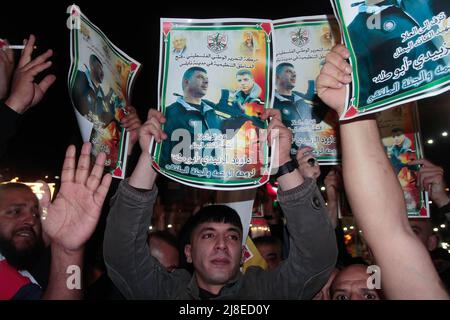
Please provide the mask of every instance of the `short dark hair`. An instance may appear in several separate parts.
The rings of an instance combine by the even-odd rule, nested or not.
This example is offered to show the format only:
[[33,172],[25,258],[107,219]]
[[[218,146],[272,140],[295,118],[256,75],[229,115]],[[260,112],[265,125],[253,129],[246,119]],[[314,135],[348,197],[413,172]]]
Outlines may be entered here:
[[100,60],[96,55],[92,54],[91,53],[89,60],[90,64],[93,64],[95,61],[95,63],[99,63],[102,66],[103,65]]
[[394,134],[395,133],[404,133],[404,130],[402,128],[397,127],[395,128],[394,128],[390,131]]
[[185,71],[184,75],[183,73],[182,83],[182,87],[184,88],[184,84],[183,84],[185,80],[187,80],[191,79],[191,78],[196,71],[206,73],[208,72],[203,68],[199,67],[195,66],[197,67],[192,67]]
[[212,222],[221,223],[225,223],[230,224],[238,228],[242,236],[243,230],[242,223],[240,217],[237,212],[233,209],[225,205],[210,205],[202,208],[194,215],[190,217],[186,224],[186,240],[189,245],[192,235],[195,229],[200,225],[204,223]]
[[276,71],[276,75],[280,75],[282,73],[283,69],[287,67],[294,68],[294,65],[290,63],[282,63],[278,65],[277,64]]
[[260,236],[253,239],[252,240],[255,245],[255,246],[262,245],[275,245],[280,247],[281,250],[282,246],[282,243],[280,239],[274,236]]
[[251,71],[247,69],[243,69],[239,70],[236,74],[236,78],[237,76],[250,75],[253,79],[253,75]]

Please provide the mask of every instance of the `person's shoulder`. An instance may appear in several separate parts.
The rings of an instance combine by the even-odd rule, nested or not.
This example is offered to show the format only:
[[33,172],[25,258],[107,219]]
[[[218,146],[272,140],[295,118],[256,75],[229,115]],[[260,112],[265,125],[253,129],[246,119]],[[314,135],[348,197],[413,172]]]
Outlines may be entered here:
[[86,73],[80,70],[78,70],[75,77],[75,81],[77,85],[89,86],[89,82]]
[[179,102],[175,102],[166,107],[166,115],[169,114],[173,114],[181,112],[185,110],[185,109]]

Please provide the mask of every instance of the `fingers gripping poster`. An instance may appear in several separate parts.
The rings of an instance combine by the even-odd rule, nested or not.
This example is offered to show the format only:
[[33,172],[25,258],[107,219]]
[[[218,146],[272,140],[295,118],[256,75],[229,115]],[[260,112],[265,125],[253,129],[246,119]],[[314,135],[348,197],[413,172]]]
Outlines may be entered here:
[[444,0],[333,0],[332,3],[340,24],[344,42],[350,52],[350,63],[353,69],[352,82],[348,87],[346,110],[340,119],[349,119],[441,93],[450,89],[450,1]]

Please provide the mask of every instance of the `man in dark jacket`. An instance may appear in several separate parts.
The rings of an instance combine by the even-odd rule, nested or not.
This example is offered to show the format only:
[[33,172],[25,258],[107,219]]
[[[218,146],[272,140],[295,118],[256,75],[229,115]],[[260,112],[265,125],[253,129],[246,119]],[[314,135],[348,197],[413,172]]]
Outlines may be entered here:
[[[190,242],[184,249],[188,261],[193,263],[194,273],[193,277],[185,270],[178,269],[170,273],[154,258],[150,255],[146,241],[148,228],[151,222],[153,207],[158,191],[154,183],[157,175],[150,165],[150,154],[143,152],[135,169],[130,178],[122,182],[112,201],[112,206],[108,219],[104,242],[104,256],[109,276],[127,299],[311,299],[326,282],[335,264],[337,253],[334,231],[328,218],[324,202],[314,180],[309,178],[303,178],[290,157],[292,134],[282,123],[279,111],[271,109],[262,114],[262,120],[273,118],[268,128],[269,136],[277,136],[279,149],[274,158],[274,163],[280,163],[277,178],[280,186],[279,199],[285,213],[291,241],[289,256],[277,269],[267,272],[257,267],[249,267],[244,276],[239,270],[242,257],[242,228],[235,212],[227,207],[214,206],[199,214],[190,226]],[[161,129],[161,123],[165,122],[164,115],[152,109],[147,120],[140,132],[140,144],[142,150],[148,150],[152,136],[158,144],[168,137]]]

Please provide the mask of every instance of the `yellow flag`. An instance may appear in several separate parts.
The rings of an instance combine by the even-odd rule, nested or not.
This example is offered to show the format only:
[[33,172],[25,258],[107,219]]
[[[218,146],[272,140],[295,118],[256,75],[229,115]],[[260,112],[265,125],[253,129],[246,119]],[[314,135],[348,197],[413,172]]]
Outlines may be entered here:
[[266,261],[265,260],[261,255],[254,244],[252,240],[249,236],[247,236],[246,243],[244,247],[244,257],[243,272],[245,273],[248,267],[253,266],[258,266],[265,270],[267,270],[268,266]]

